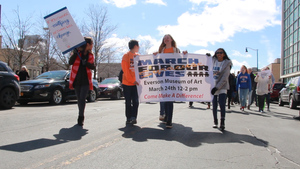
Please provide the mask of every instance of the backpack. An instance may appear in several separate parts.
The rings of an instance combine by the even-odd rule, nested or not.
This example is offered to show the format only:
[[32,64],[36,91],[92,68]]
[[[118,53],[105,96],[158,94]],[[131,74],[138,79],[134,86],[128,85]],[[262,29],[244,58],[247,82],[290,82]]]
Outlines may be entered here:
[[121,71],[119,73],[118,80],[122,83],[123,72],[122,68]]

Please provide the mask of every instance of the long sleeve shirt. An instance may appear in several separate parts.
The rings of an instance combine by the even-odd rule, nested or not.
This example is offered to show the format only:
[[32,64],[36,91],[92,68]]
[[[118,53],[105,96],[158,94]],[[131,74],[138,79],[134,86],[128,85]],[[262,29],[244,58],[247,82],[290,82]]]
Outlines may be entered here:
[[237,90],[238,92],[238,88],[243,89],[249,89],[250,92],[252,88],[250,75],[248,73],[242,74],[244,73],[240,73],[237,78],[237,83],[236,88],[237,86]]
[[123,72],[122,84],[129,86],[133,86],[135,85],[134,82],[136,81],[134,67],[134,56],[138,54],[137,53],[133,53],[129,51],[125,54],[123,56],[121,64]]

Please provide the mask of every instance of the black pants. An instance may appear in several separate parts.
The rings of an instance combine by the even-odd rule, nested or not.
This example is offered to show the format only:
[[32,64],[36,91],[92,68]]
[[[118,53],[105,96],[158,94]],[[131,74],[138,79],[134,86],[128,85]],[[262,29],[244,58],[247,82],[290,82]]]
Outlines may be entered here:
[[138,112],[138,108],[139,104],[138,98],[137,87],[135,86],[128,86],[123,84],[123,91],[125,99],[125,113],[127,120],[136,120]]
[[258,103],[259,111],[263,111],[265,99],[266,97],[266,95],[257,95],[258,99]]
[[266,99],[267,107],[269,110],[270,106],[270,93],[268,93],[267,95],[266,93]]
[[75,88],[75,92],[77,97],[78,102],[77,100],[77,103],[79,111],[79,116],[84,116],[84,112],[86,104],[86,98],[89,91],[89,85],[84,85],[82,86],[77,86],[73,87]]
[[165,111],[166,115],[165,118],[167,123],[172,123],[173,111],[173,106],[174,108],[173,103],[174,102],[164,102],[165,104]]

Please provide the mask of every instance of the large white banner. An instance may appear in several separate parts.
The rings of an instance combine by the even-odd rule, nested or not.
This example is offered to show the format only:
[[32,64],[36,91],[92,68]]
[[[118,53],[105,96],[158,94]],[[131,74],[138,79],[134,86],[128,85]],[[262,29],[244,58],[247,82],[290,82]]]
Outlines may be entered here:
[[139,84],[137,87],[138,88],[139,100],[141,102],[150,102],[173,101],[187,101],[210,102],[212,101],[211,89],[212,89],[214,82],[212,68],[212,58],[205,55],[197,54],[189,54],[174,53],[170,54],[144,55],[136,56],[134,59],[134,64],[136,79]]
[[48,25],[50,32],[53,36],[55,39],[57,43],[59,48],[62,52],[64,54],[74,49],[75,48],[85,44],[86,43],[81,33],[73,19],[66,7],[63,8],[55,12],[44,17]]

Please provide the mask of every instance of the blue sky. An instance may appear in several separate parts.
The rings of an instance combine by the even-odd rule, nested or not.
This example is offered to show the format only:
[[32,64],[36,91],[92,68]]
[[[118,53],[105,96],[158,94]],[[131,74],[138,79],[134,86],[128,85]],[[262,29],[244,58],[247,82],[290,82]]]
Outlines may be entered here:
[[[2,11],[2,25],[14,18],[14,12],[18,7],[22,18],[31,17],[33,22],[37,25],[42,17],[66,6],[76,21],[81,22],[86,16],[86,11],[90,5],[100,5],[106,7],[109,15],[110,24],[117,25],[117,29],[113,33],[108,41],[116,44],[120,47],[125,47],[120,53],[126,52],[126,45],[129,39],[136,39],[142,41],[147,40],[151,42],[151,48],[147,52],[151,54],[157,50],[160,44],[164,34],[171,34],[177,43],[180,50],[186,50],[190,53],[195,53],[204,54],[208,52],[213,54],[215,50],[221,47],[225,49],[233,64],[232,72],[236,72],[243,64],[249,67],[256,67],[257,62],[256,55],[256,51],[249,49],[247,54],[244,47],[250,47],[254,49],[258,49],[258,61],[259,69],[273,62],[276,58],[280,58],[281,54],[281,0],[87,0],[83,1],[75,0],[53,0],[49,1],[33,0],[22,1],[18,0],[1,1]],[[34,34],[34,30],[28,34]]]

